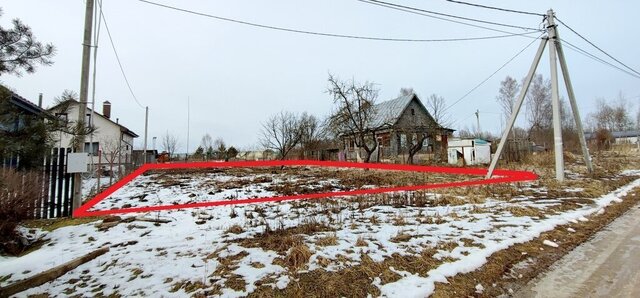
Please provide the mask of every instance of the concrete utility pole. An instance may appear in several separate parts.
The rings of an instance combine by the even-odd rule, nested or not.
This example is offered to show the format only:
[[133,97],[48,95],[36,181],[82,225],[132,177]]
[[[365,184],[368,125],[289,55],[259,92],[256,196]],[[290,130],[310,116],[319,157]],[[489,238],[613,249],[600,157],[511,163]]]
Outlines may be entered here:
[[[77,125],[84,129],[86,126],[85,121],[87,105],[89,79],[90,65],[91,43],[94,7],[94,0],[86,0],[85,20],[85,24],[83,40],[82,66],[81,73],[80,98]],[[81,206],[82,199],[82,178],[81,173],[74,173],[72,210],[74,211]],[[75,152],[83,152],[85,139],[84,134],[82,133],[75,137],[79,138],[74,147]]]
[[479,136],[481,132],[480,127],[479,112],[478,108],[477,111],[475,113],[477,120],[477,132]]
[[149,110],[148,105],[145,109],[145,128],[144,137],[143,156],[143,164],[146,164],[147,162],[147,140],[148,122],[148,112]]
[[554,150],[555,162],[556,180],[560,182],[564,181],[564,168],[563,145],[561,121],[557,71],[557,60],[556,45],[558,41],[556,34],[556,26],[554,22],[554,14],[552,10],[548,10],[546,19],[547,21],[547,30],[549,38],[550,70],[551,74],[552,100],[552,118],[554,137]]
[[523,85],[515,107],[505,131],[504,131],[496,152],[492,160],[486,177],[490,178],[494,171],[503,149],[508,136],[513,126],[533,77],[542,55],[547,42],[549,43],[550,63],[552,90],[552,103],[554,134],[554,149],[556,172],[556,180],[562,182],[564,179],[564,171],[563,148],[561,125],[559,94],[557,71],[557,60],[559,60],[570,101],[579,137],[585,163],[589,172],[593,171],[592,165],[585,139],[582,124],[565,59],[560,40],[554,20],[555,16],[553,10],[548,10],[546,18],[548,36],[543,38],[537,52],[532,65]]

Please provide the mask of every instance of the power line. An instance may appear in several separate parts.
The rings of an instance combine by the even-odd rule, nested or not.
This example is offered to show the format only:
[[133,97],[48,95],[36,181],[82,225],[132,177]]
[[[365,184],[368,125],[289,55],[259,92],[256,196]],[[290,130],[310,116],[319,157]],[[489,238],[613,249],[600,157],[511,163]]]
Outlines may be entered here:
[[589,52],[565,40],[561,38],[562,43],[566,45],[569,49],[579,53],[598,62],[616,69],[635,78],[639,78],[640,80],[640,76],[637,75],[613,64],[600,58]]
[[[527,27],[507,24],[477,19],[448,14],[407,6],[388,2],[376,0],[356,0],[361,2],[371,4],[388,7],[390,8],[393,7],[404,9],[406,10],[417,11],[425,13],[443,16],[453,18],[476,22],[481,23],[493,25],[513,28],[526,30],[533,31],[541,31],[540,29],[536,28]],[[471,24],[463,23],[466,25],[470,25]],[[486,30],[487,28],[482,27]]]
[[111,45],[113,50],[120,69],[127,86],[132,96],[135,101],[140,107],[144,109],[145,108],[138,100],[133,91],[129,81],[126,75],[122,64],[118,54],[111,34],[108,26],[106,18],[103,13],[102,9],[100,9],[100,13],[102,17]]
[[607,56],[626,68],[631,71],[640,76],[640,72],[639,72],[623,63],[605,51],[599,47],[582,35],[577,32],[558,18],[555,18],[559,23],[563,25],[572,32],[591,45]]
[[487,9],[496,10],[507,12],[523,14],[530,15],[545,17],[545,15],[543,14],[531,12],[515,10],[496,7],[471,3],[460,1],[450,0],[446,0],[446,1],[454,3],[466,5],[483,8]]
[[453,103],[444,109],[443,112],[447,111],[449,109],[464,99],[478,88],[484,84],[485,83],[506,66],[521,54],[528,48],[536,41],[542,37],[542,35],[540,35],[540,36],[532,41],[528,44],[521,50],[512,57],[490,75],[474,87],[461,97]]
[[503,35],[477,37],[461,38],[433,39],[419,39],[397,38],[388,38],[339,34],[319,32],[310,31],[295,29],[274,26],[255,23],[234,19],[223,17],[195,11],[172,6],[153,2],[145,0],[137,0],[147,4],[174,10],[186,13],[224,21],[229,22],[267,29],[301,34],[305,34],[319,36],[343,38],[380,41],[403,42],[447,42],[466,41],[492,39],[502,38],[522,35],[531,33],[522,33],[518,34],[504,31],[494,30],[508,34]]

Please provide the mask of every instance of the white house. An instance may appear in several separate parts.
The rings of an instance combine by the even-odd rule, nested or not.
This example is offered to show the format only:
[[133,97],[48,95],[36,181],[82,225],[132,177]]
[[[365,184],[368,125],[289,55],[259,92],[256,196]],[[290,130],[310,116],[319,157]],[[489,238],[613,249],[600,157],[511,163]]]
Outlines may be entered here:
[[490,162],[491,155],[490,152],[490,147],[491,143],[489,141],[477,138],[467,139],[454,138],[448,141],[448,164],[457,164],[462,163],[466,165],[486,164]]
[[[134,140],[138,135],[126,127],[118,123],[118,119],[114,122],[111,118],[111,104],[108,100],[103,103],[102,113],[92,112],[88,106],[85,123],[89,123],[93,114],[93,119],[92,124],[96,129],[91,136],[85,136],[84,152],[91,152],[93,163],[97,165],[122,165],[131,163],[132,159],[133,145]],[[50,113],[58,117],[65,118],[70,122],[77,122],[79,105],[79,101],[70,100],[69,101],[61,103],[49,109]],[[71,147],[72,136],[70,134],[59,132],[55,139],[57,139],[56,146],[61,147]],[[64,108],[65,104],[69,106]]]

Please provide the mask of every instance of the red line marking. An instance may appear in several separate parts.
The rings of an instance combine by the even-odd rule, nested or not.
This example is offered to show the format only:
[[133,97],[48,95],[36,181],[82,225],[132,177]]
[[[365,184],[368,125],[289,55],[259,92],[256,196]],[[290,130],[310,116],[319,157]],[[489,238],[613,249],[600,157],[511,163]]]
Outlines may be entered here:
[[495,170],[493,178],[488,179],[406,186],[390,187],[383,187],[371,189],[306,194],[286,196],[243,199],[227,201],[216,201],[171,205],[165,205],[116,209],[90,211],[88,210],[137,177],[149,170],[166,169],[209,168],[252,167],[301,166],[308,166],[373,169],[440,173],[466,175],[483,176],[487,174],[487,169],[473,168],[464,168],[406,165],[371,163],[338,162],[332,161],[295,160],[272,160],[268,161],[205,162],[183,163],[149,164],[144,165],[111,186],[77,209],[73,213],[73,217],[81,217],[128,213],[216,206],[272,202],[307,199],[317,199],[330,197],[358,195],[402,191],[482,185],[535,180],[539,177],[534,172],[507,170]]

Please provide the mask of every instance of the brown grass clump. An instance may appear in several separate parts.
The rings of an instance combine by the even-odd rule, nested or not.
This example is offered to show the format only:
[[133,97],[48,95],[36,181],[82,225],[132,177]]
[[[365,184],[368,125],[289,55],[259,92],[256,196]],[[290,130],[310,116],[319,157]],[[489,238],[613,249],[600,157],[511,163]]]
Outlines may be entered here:
[[412,237],[413,236],[404,232],[400,232],[390,239],[390,241],[396,243],[405,242],[409,241]]
[[244,231],[243,229],[240,225],[236,224],[230,227],[226,230],[226,233],[240,234]]
[[398,226],[402,226],[407,224],[404,218],[404,217],[399,214],[393,218],[393,225]]
[[320,232],[331,232],[336,230],[327,225],[313,220],[309,220],[299,226],[287,228],[279,228],[275,230],[268,230],[261,234],[257,235],[253,238],[247,238],[236,241],[245,247],[260,247],[266,250],[272,250],[277,252],[283,254],[291,248],[303,243],[303,237],[299,234],[305,234],[309,235]]
[[368,244],[366,240],[362,237],[358,237],[356,242],[355,245],[355,246],[360,247],[364,247],[368,246]]
[[544,212],[540,209],[533,207],[527,206],[521,207],[523,206],[509,206],[504,208],[504,211],[510,212],[513,215],[519,217],[525,217],[523,216],[532,217],[539,217],[544,216]]
[[312,254],[308,247],[304,244],[300,244],[291,248],[289,254],[285,257],[284,261],[288,268],[292,270],[296,270],[301,268],[307,264]]
[[242,277],[242,276],[235,274],[229,274],[224,284],[226,288],[230,288],[236,291],[237,291],[241,292],[246,290],[246,286],[247,284]]
[[323,246],[333,246],[338,244],[338,239],[335,233],[333,233],[333,234],[322,237],[318,239],[315,243],[316,245]]

